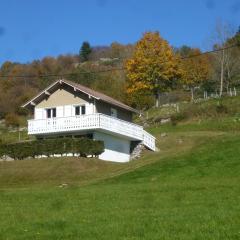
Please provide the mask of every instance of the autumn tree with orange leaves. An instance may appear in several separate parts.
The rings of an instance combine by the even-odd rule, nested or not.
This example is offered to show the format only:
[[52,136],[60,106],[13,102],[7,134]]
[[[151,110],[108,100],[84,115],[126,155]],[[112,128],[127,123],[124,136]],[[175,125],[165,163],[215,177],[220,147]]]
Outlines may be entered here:
[[127,92],[130,97],[136,96],[139,100],[139,96],[143,96],[147,94],[147,93],[154,94],[156,102],[156,107],[160,106],[159,105],[159,96],[161,92],[165,92],[173,88],[176,83],[177,79],[180,77],[181,73],[177,59],[172,49],[166,40],[163,39],[158,32],[146,32],[140,40],[138,41],[134,50],[132,58],[128,59],[125,64],[127,72]]
[[202,55],[200,50],[198,49],[189,49],[188,53],[184,56],[181,62],[182,75],[182,79],[181,80],[182,84],[188,87],[191,91],[191,96],[192,102],[194,99],[194,88],[199,86],[205,82],[209,80],[210,71],[211,65],[210,67],[209,57],[206,55]]

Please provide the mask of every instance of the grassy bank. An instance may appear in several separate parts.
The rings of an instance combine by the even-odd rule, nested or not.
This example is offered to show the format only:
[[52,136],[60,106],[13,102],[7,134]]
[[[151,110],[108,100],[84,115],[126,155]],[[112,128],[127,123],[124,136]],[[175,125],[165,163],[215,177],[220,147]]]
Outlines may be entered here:
[[176,125],[169,124],[151,126],[149,130],[157,137],[157,144],[160,149],[157,153],[146,152],[140,159],[124,164],[106,162],[95,159],[68,158],[28,160],[9,162],[0,162],[0,239],[18,240],[37,239],[101,239],[132,240],[144,239],[159,240],[187,239],[205,240],[240,239],[239,227],[240,223],[240,190],[239,186],[240,178],[240,138],[239,123],[232,114],[225,114],[220,118],[190,118],[180,122]]
[[[134,161],[127,164],[108,163],[92,159],[59,159],[29,160],[1,163],[0,172],[1,189],[0,194],[0,239],[239,239],[240,215],[239,198],[240,194],[239,181],[240,166],[239,162],[240,148],[240,137],[237,133],[185,132],[174,133],[168,132],[166,137],[159,139],[162,149],[160,153],[148,154],[139,161]],[[169,147],[170,143],[176,146]],[[62,186],[62,182],[68,184]]]

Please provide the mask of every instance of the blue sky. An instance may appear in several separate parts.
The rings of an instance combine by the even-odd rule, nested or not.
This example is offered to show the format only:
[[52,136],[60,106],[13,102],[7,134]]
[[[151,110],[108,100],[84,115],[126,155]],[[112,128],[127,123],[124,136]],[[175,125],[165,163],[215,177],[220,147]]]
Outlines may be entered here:
[[240,25],[240,0],[83,0],[0,0],[0,64],[8,60],[24,63],[47,56],[56,56],[60,54],[74,53],[78,52],[82,42],[86,40],[92,45],[108,45],[114,41],[122,43],[134,43],[141,37],[143,32],[148,31],[159,31],[162,36],[174,46],[180,46],[184,44],[205,49],[209,47],[208,40],[215,25],[218,20],[226,21],[236,27]]

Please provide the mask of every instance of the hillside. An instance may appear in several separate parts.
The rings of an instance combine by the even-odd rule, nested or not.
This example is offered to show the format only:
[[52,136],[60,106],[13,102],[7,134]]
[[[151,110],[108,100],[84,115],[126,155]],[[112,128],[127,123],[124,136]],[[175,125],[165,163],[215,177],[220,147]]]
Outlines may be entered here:
[[[209,116],[198,110],[198,116],[192,115],[172,123],[161,125],[157,123],[150,123],[149,129],[157,138],[157,142],[160,152],[154,153],[146,152],[142,158],[125,164],[120,164],[101,161],[94,159],[56,159],[26,160],[11,162],[0,162],[0,239],[169,239],[239,239],[239,200],[240,190],[239,186],[240,176],[239,150],[240,137],[238,117],[239,107],[239,98],[223,99],[222,105],[229,111],[220,112],[213,114],[219,104],[217,99],[194,105],[196,109],[203,109]],[[181,115],[186,109],[190,109],[190,105],[182,108]],[[160,115],[155,109],[149,114]],[[211,115],[209,109],[213,109]]]

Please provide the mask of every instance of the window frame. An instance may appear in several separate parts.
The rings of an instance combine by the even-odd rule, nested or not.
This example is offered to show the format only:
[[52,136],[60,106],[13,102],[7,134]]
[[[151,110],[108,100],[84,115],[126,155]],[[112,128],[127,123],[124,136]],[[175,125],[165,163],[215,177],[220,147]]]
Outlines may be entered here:
[[[86,115],[86,105],[84,104],[80,104],[82,105],[74,105],[74,110],[75,108],[74,112],[74,116],[79,116]],[[76,114],[77,110],[78,107],[79,111],[78,109],[79,112],[78,113],[80,114]]]
[[50,119],[58,117],[57,116],[57,108],[55,107],[51,107],[53,108],[47,108],[45,109],[46,113],[46,119]]
[[116,108],[111,107],[110,112],[111,117],[118,118],[118,112]]

